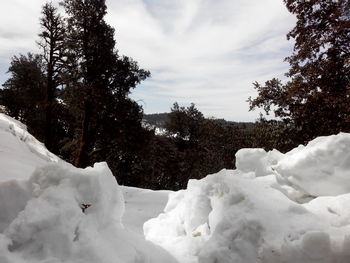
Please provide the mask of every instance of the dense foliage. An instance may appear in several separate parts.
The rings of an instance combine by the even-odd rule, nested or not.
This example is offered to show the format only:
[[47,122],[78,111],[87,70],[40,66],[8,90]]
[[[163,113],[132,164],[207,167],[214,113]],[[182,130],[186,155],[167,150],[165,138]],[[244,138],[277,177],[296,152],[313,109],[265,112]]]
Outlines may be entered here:
[[205,118],[201,112],[196,108],[194,104],[188,107],[180,107],[176,102],[167,116],[167,120],[164,125],[165,131],[164,135],[153,135],[151,141],[146,165],[144,171],[148,176],[150,185],[146,184],[145,187],[152,187],[158,189],[170,188],[171,189],[180,189],[186,187],[189,178],[194,178],[199,179],[208,174],[214,173],[224,168],[231,169],[235,167],[235,152],[241,148],[251,146],[250,139],[251,135],[249,131],[240,129],[234,125],[224,125],[220,120]]
[[[278,79],[269,80],[263,85],[255,82],[255,87],[259,94],[257,98],[250,100],[251,108],[262,107],[267,113],[272,112],[284,122],[286,132],[292,129],[295,135],[295,144],[305,142],[317,136],[333,134],[342,131],[350,132],[350,0],[315,0],[311,1],[293,0],[284,0],[289,11],[297,17],[296,26],[288,33],[287,38],[295,41],[293,54],[285,59],[290,63],[290,68],[286,75],[291,79],[285,85]],[[284,137],[288,136],[288,132],[280,134]]]
[[29,131],[34,133],[39,139],[43,139],[43,119],[42,104],[44,96],[42,91],[44,86],[45,78],[45,73],[43,61],[41,56],[29,53],[27,55],[13,56],[9,70],[10,74],[13,76],[4,83],[0,95],[1,104],[5,107],[6,113],[28,125]]

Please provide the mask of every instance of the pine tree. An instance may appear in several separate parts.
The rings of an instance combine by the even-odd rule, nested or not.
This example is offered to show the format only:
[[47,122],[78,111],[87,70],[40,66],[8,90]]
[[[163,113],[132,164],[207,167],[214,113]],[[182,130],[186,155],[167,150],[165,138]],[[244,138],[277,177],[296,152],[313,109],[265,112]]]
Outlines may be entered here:
[[[82,114],[78,121],[82,123],[79,133],[79,145],[75,161],[76,166],[83,167],[89,164],[92,154],[104,152],[100,148],[106,150],[107,146],[101,146],[101,133],[108,133],[109,143],[113,142],[117,136],[121,135],[123,127],[128,120],[127,116],[132,116],[131,112],[135,105],[128,103],[130,90],[148,76],[149,72],[138,68],[138,64],[128,57],[120,57],[115,48],[114,29],[105,22],[104,17],[108,11],[104,0],[66,0],[62,3],[68,15],[67,23],[68,27],[68,47],[69,51],[68,60],[68,80],[66,90],[68,97],[67,101],[74,112]],[[137,104],[137,117],[140,110]],[[113,129],[108,127],[115,124]],[[140,120],[133,118],[140,124]],[[124,108],[125,105],[133,106]]]
[[45,114],[45,134],[44,143],[48,149],[52,150],[53,138],[53,127],[52,129],[53,121],[53,114],[55,99],[57,96],[56,91],[57,87],[61,82],[61,75],[64,53],[65,27],[63,19],[54,6],[50,3],[46,3],[42,8],[42,17],[40,18],[41,32],[39,36],[41,40],[37,43],[42,50],[46,69],[46,77],[44,106]]
[[116,57],[114,50],[115,41],[113,40],[114,31],[104,20],[106,9],[105,1],[101,0],[94,1],[92,0],[65,0],[63,4],[68,15],[68,44],[75,61],[78,66],[75,70],[74,75],[76,83],[72,83],[69,87],[73,89],[79,89],[74,92],[72,96],[76,96],[78,91],[80,93],[76,98],[80,98],[74,102],[78,104],[82,115],[81,122],[82,122],[77,155],[75,161],[75,165],[82,167],[86,166],[88,161],[88,151],[93,148],[94,140],[94,133],[97,129],[95,121],[98,115],[103,109],[103,97],[108,95],[108,83],[111,65],[115,61]]

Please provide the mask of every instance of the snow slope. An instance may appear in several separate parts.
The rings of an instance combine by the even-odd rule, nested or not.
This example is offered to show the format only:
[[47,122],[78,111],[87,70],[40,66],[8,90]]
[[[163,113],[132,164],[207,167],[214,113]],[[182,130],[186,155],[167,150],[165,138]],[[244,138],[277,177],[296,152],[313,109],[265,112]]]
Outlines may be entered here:
[[48,151],[41,142],[35,139],[32,135],[27,132],[25,125],[9,117],[4,114],[0,113],[0,166],[1,172],[0,181],[4,181],[14,179],[27,179],[37,166],[43,165],[49,162],[62,162],[59,158]]
[[221,263],[256,263],[260,262],[273,263],[350,263],[350,257],[350,135],[342,133],[334,136],[316,138],[306,146],[301,146],[284,155],[275,150],[267,153],[262,149],[242,149],[237,154],[237,170],[224,170],[200,180],[190,180],[187,189],[170,194],[169,200],[162,214],[144,224],[146,238],[162,246],[173,254],[180,262]]
[[[78,169],[64,162],[46,150],[44,146],[28,133],[24,125],[0,113],[0,165],[1,169],[0,178],[0,263],[40,262],[51,263],[61,262],[76,263],[82,262],[86,263],[148,262],[176,262],[167,252],[153,244],[144,240],[143,236],[133,231],[141,227],[143,222],[136,222],[128,227],[123,226],[122,217],[125,221],[123,190],[119,186],[105,163],[100,163],[85,169]],[[153,209],[149,209],[149,217],[156,216],[160,208],[155,204]],[[138,209],[132,205],[128,205],[129,213]],[[143,190],[137,195],[133,195],[135,204],[139,202],[137,196],[141,194]],[[154,197],[165,193],[153,193]],[[125,194],[132,189],[124,189]]]

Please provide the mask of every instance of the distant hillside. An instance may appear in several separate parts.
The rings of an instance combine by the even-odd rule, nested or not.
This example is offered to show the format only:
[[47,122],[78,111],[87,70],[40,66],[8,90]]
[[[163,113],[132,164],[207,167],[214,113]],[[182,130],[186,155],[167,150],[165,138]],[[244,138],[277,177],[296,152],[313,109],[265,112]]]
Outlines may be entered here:
[[[155,127],[160,128],[164,128],[165,124],[165,123],[169,121],[169,118],[168,113],[156,113],[152,114],[144,114],[143,119],[145,122]],[[252,122],[241,122],[227,121],[224,119],[213,119],[216,121],[220,123],[224,126],[236,126],[241,129],[247,130],[251,130],[256,125]]]
[[256,123],[250,122],[241,122],[227,121],[224,119],[213,119],[216,121],[220,123],[224,126],[236,126],[241,129],[246,130],[250,130],[254,128],[255,124]]
[[155,113],[153,114],[144,114],[143,119],[145,122],[149,124],[158,128],[164,128],[165,124],[165,123],[169,121],[168,113]]

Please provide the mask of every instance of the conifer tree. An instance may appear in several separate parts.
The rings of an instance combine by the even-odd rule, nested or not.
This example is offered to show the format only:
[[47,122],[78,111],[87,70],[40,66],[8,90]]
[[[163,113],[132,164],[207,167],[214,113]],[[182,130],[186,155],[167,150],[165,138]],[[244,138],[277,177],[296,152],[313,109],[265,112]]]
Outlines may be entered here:
[[[104,18],[107,12],[107,8],[104,0],[66,0],[62,3],[68,15],[67,23],[68,27],[68,38],[67,43],[69,51],[68,60],[70,64],[68,69],[69,75],[66,90],[66,94],[70,94],[70,106],[73,111],[81,115],[78,120],[81,124],[78,141],[79,145],[75,161],[75,165],[83,167],[89,164],[89,159],[91,155],[101,151],[97,151],[100,147],[96,148],[97,141],[101,139],[101,132],[112,131],[105,126],[116,125],[118,131],[112,129],[113,133],[107,135],[113,137],[108,141],[112,143],[123,125],[120,125],[121,119],[126,118],[122,115],[128,116],[128,112],[132,108],[126,108],[122,106],[129,100],[127,96],[129,95],[131,89],[148,76],[149,72],[139,69],[137,63],[127,57],[120,57],[115,48],[114,29],[105,22]],[[136,117],[135,121],[141,122]]]
[[72,56],[74,56],[75,62],[78,66],[76,69],[70,68],[76,72],[69,74],[74,75],[76,83],[71,83],[69,87],[76,90],[73,95],[80,99],[74,101],[78,104],[78,108],[82,111],[77,113],[82,115],[81,122],[82,122],[78,150],[75,161],[75,165],[82,167],[87,165],[88,151],[93,145],[93,132],[96,128],[93,122],[99,109],[99,105],[104,94],[107,90],[107,83],[108,79],[106,75],[111,63],[111,59],[114,55],[113,50],[115,42],[113,38],[114,30],[105,23],[104,18],[106,11],[105,1],[97,0],[98,1],[86,0],[65,0],[63,4],[68,15],[68,43]]
[[45,122],[45,130],[44,143],[49,150],[52,150],[53,137],[52,133],[53,131],[52,127],[53,123],[53,113],[56,95],[57,86],[61,83],[61,72],[63,63],[65,34],[65,27],[63,19],[58,12],[56,7],[54,7],[52,3],[46,3],[42,8],[42,17],[40,18],[41,32],[39,35],[40,39],[38,42],[39,47],[42,49],[46,70],[45,96],[44,100]]
[[29,53],[26,55],[13,56],[8,72],[12,75],[3,85],[3,89],[0,89],[0,105],[5,106],[5,113],[19,120],[27,125],[29,131],[40,140],[45,136],[42,128],[43,124],[42,106],[43,98],[43,92],[45,80],[45,70],[43,61],[41,55]]

